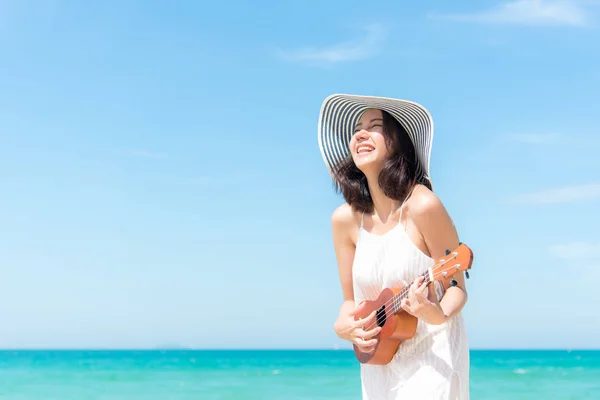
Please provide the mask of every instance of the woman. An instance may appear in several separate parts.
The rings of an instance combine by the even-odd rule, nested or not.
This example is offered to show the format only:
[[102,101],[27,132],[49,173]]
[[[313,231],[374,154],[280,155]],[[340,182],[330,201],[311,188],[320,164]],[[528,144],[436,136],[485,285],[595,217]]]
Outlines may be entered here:
[[413,337],[401,343],[391,362],[385,365],[361,364],[362,399],[469,399],[469,354],[467,337],[461,311],[467,300],[464,275],[460,273],[455,274],[452,281],[436,281],[428,286],[417,278],[434,264],[434,260],[444,257],[446,249],[455,249],[460,243],[452,221],[438,197],[434,194],[429,176],[429,159],[433,134],[433,123],[427,110],[419,104],[397,99],[348,95],[332,95],[323,102],[319,122],[319,144],[322,155],[339,191],[347,202],[335,210],[332,216],[333,239],[344,300],[333,328],[339,337],[352,343],[362,351],[369,352],[375,349],[379,327],[374,328],[375,314],[361,320],[355,320],[356,313],[361,311],[361,301],[375,299],[383,288],[410,286],[409,296],[402,302],[402,309],[418,318],[417,331]]

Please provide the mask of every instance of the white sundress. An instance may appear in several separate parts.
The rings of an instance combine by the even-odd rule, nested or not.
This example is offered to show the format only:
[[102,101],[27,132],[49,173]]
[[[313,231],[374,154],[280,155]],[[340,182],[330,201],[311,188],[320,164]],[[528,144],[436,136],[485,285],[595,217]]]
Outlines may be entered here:
[[[361,364],[362,400],[469,400],[469,347],[463,317],[460,313],[442,325],[429,325],[419,319],[416,332],[412,339],[403,341],[391,362],[386,365]],[[377,298],[383,288],[410,284],[430,267],[434,264],[433,260],[422,252],[412,241],[400,223],[383,235],[372,234],[364,229],[361,223],[352,270],[355,301],[356,305],[364,299],[371,300]],[[437,280],[434,284],[438,300],[442,296],[444,288]]]

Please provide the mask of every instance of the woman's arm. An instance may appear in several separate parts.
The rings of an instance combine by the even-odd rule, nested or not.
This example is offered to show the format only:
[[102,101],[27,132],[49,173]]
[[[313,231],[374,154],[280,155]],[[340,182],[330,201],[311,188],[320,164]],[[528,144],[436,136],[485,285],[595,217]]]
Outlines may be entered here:
[[343,301],[337,319],[334,324],[334,330],[339,337],[355,344],[362,352],[370,352],[377,343],[377,339],[371,339],[382,329],[378,326],[366,332],[362,327],[369,326],[375,321],[376,313],[374,310],[368,317],[361,320],[355,320],[356,313],[362,310],[361,304],[356,307],[353,290],[352,267],[355,251],[355,239],[352,235],[359,229],[352,208],[346,204],[336,209],[332,216],[332,233],[343,297]]
[[[418,193],[418,198],[411,204],[410,217],[421,235],[431,257],[435,260],[445,257],[446,250],[452,250],[459,246],[459,237],[453,222],[444,206],[438,197],[430,191],[423,187]],[[415,303],[425,303],[421,310],[414,310],[425,321],[434,324],[440,324],[457,315],[463,308],[467,300],[467,295],[464,272],[458,272],[453,276],[458,284],[450,287],[449,280],[443,282],[445,292],[439,304],[433,290],[429,291],[429,301],[423,299]],[[417,281],[413,286],[412,291],[423,294],[426,286]]]
[[341,285],[344,302],[350,302],[354,303],[352,273],[352,267],[355,251],[355,245],[350,234],[354,220],[354,216],[352,210],[348,205],[344,204],[336,209],[332,215],[332,234],[333,242],[338,268],[339,277]]

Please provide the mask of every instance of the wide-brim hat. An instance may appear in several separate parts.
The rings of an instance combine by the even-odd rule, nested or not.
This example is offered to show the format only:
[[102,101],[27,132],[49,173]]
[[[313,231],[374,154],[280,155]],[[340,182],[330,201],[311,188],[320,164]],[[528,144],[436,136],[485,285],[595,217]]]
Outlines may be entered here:
[[358,120],[364,111],[371,108],[386,111],[392,116],[403,126],[414,145],[418,161],[417,176],[419,180],[427,179],[431,184],[430,171],[430,158],[434,131],[433,126],[433,120],[428,110],[423,106],[412,101],[382,97],[341,94],[333,94],[326,98],[321,107],[318,125],[318,142],[321,153],[330,174],[335,168],[350,153],[349,144]]

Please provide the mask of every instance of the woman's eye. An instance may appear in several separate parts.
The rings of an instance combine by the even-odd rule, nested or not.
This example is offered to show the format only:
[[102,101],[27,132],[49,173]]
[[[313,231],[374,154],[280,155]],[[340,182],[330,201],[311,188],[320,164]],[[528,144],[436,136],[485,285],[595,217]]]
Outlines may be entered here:
[[[366,129],[369,130],[375,127],[382,127],[382,125],[380,124],[375,124]],[[362,130],[360,129],[355,129],[354,132],[354,134],[356,134],[360,132]]]

